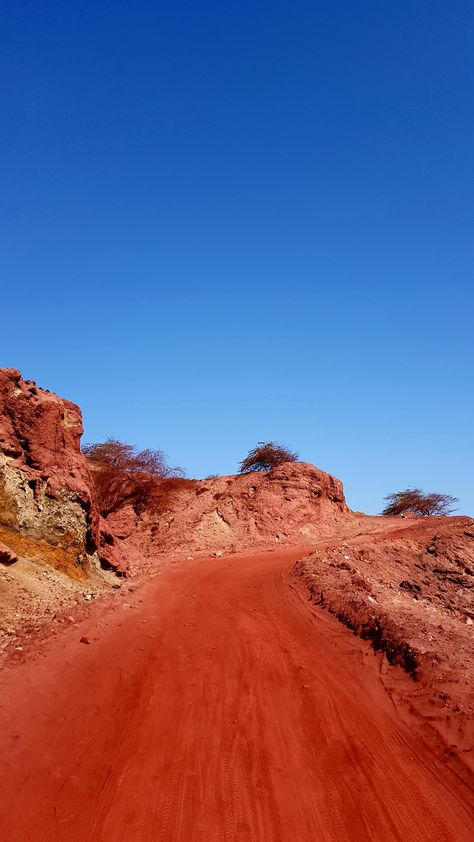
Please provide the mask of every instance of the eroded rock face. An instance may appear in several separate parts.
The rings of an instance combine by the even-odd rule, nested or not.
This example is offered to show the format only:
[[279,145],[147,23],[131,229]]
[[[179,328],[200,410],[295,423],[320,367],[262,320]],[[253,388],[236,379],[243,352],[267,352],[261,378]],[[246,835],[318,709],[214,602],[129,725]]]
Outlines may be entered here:
[[121,527],[123,531],[124,543],[133,552],[134,545],[151,558],[156,554],[166,553],[181,554],[214,551],[238,550],[289,544],[309,545],[323,535],[331,534],[340,522],[353,516],[346,505],[341,482],[310,464],[297,462],[282,464],[271,472],[218,477],[201,481],[179,481],[157,506],[150,505],[141,516],[133,531],[127,523],[132,519],[120,511],[108,518],[114,532]]
[[[94,502],[93,483],[89,469],[80,449],[80,441],[83,430],[81,412],[78,406],[36,386],[35,382],[23,380],[19,371],[12,369],[0,369],[0,538],[19,555],[44,560],[68,574],[80,576],[86,571],[96,550],[100,556],[101,537],[98,512]],[[115,564],[122,565],[124,560],[115,559]]]
[[121,575],[126,575],[129,567],[128,560],[124,552],[120,541],[107,522],[104,518],[99,517],[99,547],[98,552],[101,564],[104,569],[110,569]]

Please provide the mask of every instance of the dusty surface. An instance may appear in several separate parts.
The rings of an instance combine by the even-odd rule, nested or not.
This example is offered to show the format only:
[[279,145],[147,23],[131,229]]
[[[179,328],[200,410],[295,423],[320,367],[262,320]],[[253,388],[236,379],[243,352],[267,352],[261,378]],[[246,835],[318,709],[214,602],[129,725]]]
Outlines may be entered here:
[[[422,723],[406,712],[402,719],[384,685],[383,659],[321,608],[314,606],[292,586],[291,566],[301,551],[281,550],[260,555],[227,557],[177,565],[132,594],[120,595],[114,610],[93,604],[89,618],[63,631],[53,642],[32,644],[22,663],[1,672],[0,743],[0,838],[20,842],[129,842],[176,842],[249,840],[253,842],[399,840],[468,842],[474,835],[472,779],[459,757],[448,757],[424,744]],[[412,681],[399,670],[399,682]]]
[[341,621],[384,653],[390,663],[399,664],[417,680],[404,689],[404,697],[442,733],[450,732],[449,741],[453,752],[464,751],[474,769],[474,520],[462,517],[418,518],[405,521],[393,518],[379,518],[379,533],[342,538],[321,544],[312,554],[296,562],[293,573],[313,603],[324,607]]
[[43,636],[49,637],[59,628],[74,622],[76,617],[81,617],[91,602],[97,599],[108,597],[111,591],[122,586],[111,574],[92,573],[84,580],[77,580],[45,564],[32,560],[21,558],[14,564],[6,566],[0,564],[0,667],[8,657],[16,656],[27,648],[31,641]]

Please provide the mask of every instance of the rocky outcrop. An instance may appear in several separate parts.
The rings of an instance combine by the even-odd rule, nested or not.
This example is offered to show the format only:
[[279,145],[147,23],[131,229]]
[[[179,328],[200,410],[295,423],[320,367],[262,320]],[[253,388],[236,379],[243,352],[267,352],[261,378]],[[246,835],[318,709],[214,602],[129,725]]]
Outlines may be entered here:
[[99,533],[98,531],[99,544],[98,553],[100,560],[101,568],[111,570],[120,575],[126,575],[128,571],[129,565],[126,553],[120,541],[104,518],[100,516],[99,521]]
[[[43,560],[75,577],[85,575],[93,561],[101,556],[101,545],[106,543],[101,537],[99,514],[94,501],[93,483],[89,469],[80,449],[80,441],[83,430],[81,412],[78,406],[36,386],[33,381],[23,380],[19,371],[12,369],[0,369],[0,539],[18,555]],[[116,551],[112,559],[109,551],[105,549],[106,563],[124,570],[124,560]]]
[[350,517],[340,482],[312,465],[296,462],[285,463],[270,472],[218,477],[202,481],[173,478],[159,481],[145,508],[134,506],[126,496],[124,504],[105,519],[99,515],[93,479],[88,464],[81,451],[82,417],[78,406],[23,379],[18,370],[0,368],[0,539],[18,556],[43,560],[74,577],[82,577],[99,559],[103,568],[125,573],[129,559],[152,558],[162,554],[180,555],[290,544],[309,545],[323,535],[331,534],[339,522]]
[[247,549],[289,544],[309,545],[321,536],[331,534],[341,520],[347,520],[353,517],[346,504],[341,482],[310,464],[295,462],[283,464],[268,473],[253,472],[241,475],[218,477],[202,481],[172,479],[162,481],[161,491],[134,523],[134,514],[130,505],[117,511],[107,519],[114,534],[122,534],[124,544],[132,555],[138,547],[151,558],[160,553],[180,554]]
[[8,547],[0,542],[0,564],[9,565],[16,563],[18,559],[17,555]]

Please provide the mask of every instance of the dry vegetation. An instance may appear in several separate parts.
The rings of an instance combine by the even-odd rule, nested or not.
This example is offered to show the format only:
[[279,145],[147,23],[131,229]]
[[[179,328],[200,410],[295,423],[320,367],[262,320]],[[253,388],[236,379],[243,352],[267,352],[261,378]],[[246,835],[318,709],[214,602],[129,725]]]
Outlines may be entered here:
[[275,442],[259,442],[256,447],[249,451],[246,457],[240,462],[240,473],[247,473],[253,471],[267,472],[281,464],[288,462],[293,462],[298,461],[298,454]]
[[86,445],[83,450],[92,472],[97,493],[98,504],[102,516],[106,517],[126,503],[131,503],[138,512],[147,506],[154,499],[162,498],[166,489],[168,494],[173,488],[174,484],[185,481],[183,469],[168,467],[163,451],[148,449],[139,451],[132,445],[127,444],[109,438],[106,442]]
[[454,504],[458,502],[456,498],[446,494],[436,493],[424,493],[420,489],[408,489],[390,494],[385,497],[387,504],[382,512],[383,515],[396,516],[408,514],[420,516],[443,516],[451,514],[455,510]]

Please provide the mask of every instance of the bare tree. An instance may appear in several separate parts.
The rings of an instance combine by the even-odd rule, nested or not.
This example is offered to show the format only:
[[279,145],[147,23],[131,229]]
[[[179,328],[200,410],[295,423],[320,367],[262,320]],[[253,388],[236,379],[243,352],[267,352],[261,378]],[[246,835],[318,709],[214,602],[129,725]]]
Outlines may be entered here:
[[281,464],[288,462],[294,462],[298,460],[298,453],[292,451],[278,443],[272,442],[259,442],[255,448],[249,451],[247,455],[240,463],[240,473],[245,473],[253,471],[267,472]]
[[136,507],[144,506],[152,494],[158,481],[174,477],[184,477],[184,471],[180,468],[172,468],[168,466],[163,451],[148,449],[139,451],[133,446],[110,438],[106,442],[84,445],[83,451],[89,463],[96,487],[100,512],[105,516],[128,501]]
[[458,502],[458,499],[450,495],[437,493],[425,493],[419,489],[416,488],[412,489],[408,489],[390,494],[385,497],[387,504],[381,513],[384,515],[392,515],[411,514],[421,516],[435,516],[448,515],[455,511],[454,504]]

